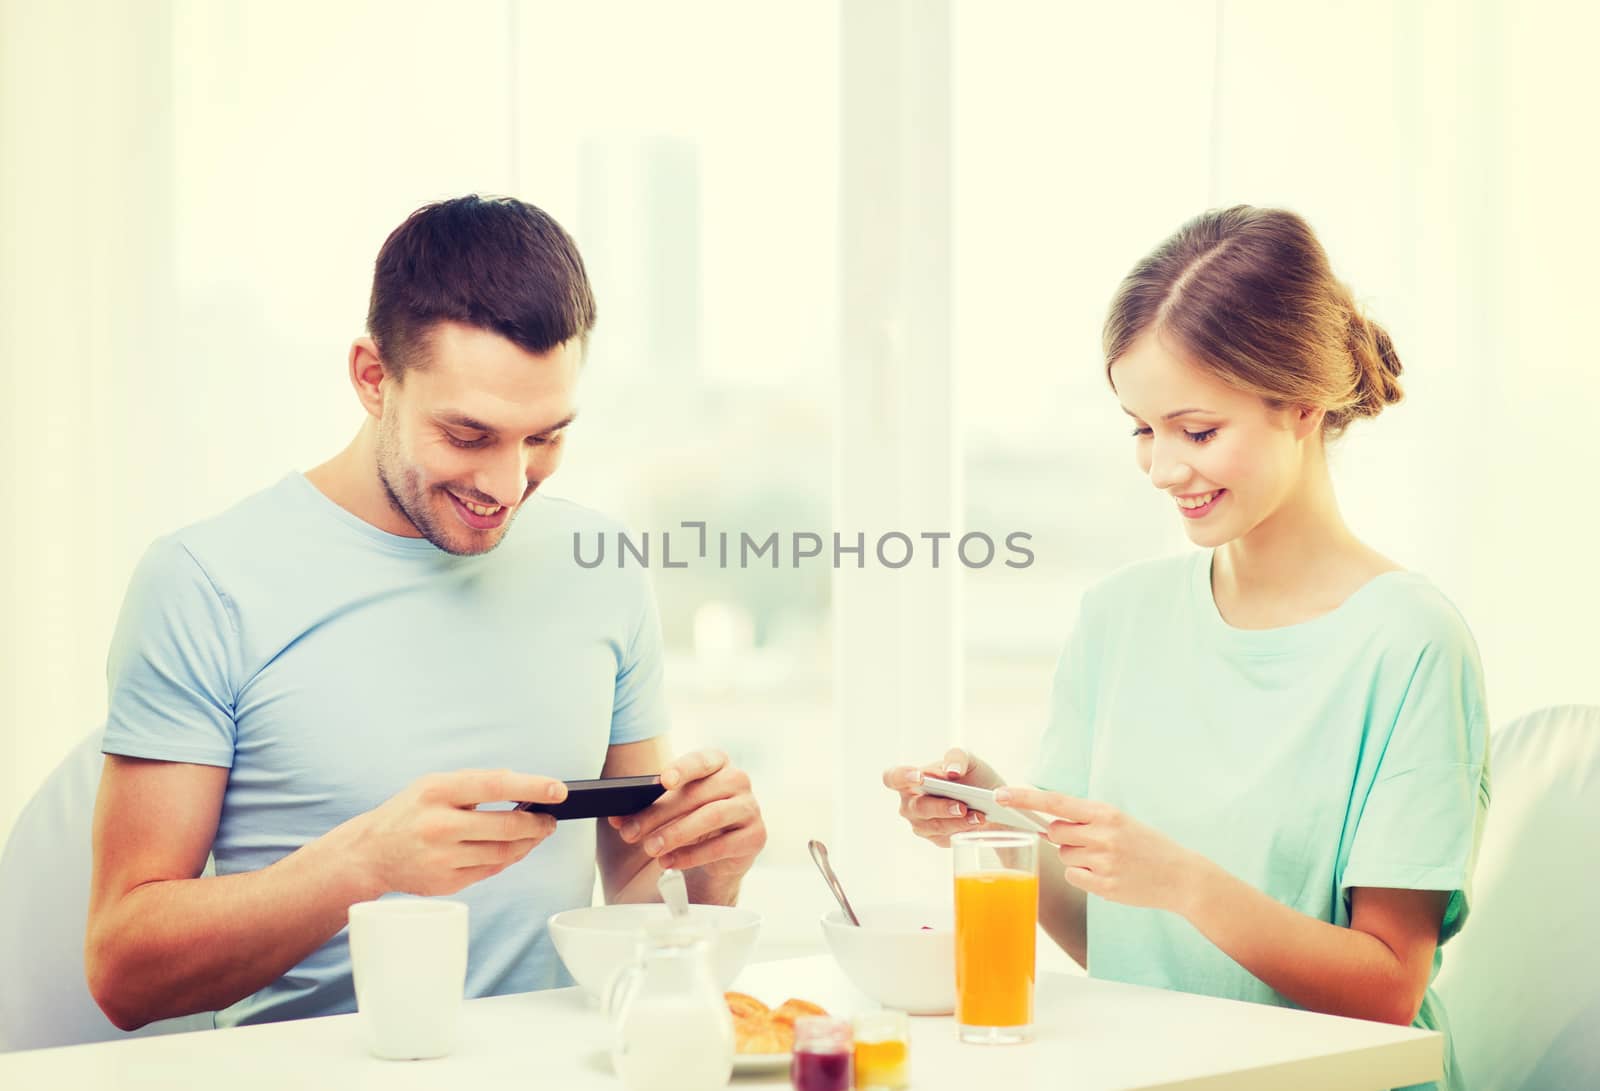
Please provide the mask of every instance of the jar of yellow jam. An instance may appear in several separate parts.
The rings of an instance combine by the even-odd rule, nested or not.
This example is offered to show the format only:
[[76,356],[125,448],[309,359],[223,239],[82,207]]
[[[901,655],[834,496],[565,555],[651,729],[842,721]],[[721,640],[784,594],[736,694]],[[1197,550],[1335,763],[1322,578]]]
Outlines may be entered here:
[[905,1012],[885,1010],[860,1015],[854,1021],[854,1076],[856,1091],[900,1091],[910,1086],[909,1045],[909,1021]]

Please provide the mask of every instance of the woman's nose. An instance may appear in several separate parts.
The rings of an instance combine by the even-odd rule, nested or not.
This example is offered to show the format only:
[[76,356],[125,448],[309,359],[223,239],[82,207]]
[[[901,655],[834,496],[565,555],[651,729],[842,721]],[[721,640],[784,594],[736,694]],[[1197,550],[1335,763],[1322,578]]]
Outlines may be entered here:
[[1190,469],[1180,452],[1169,444],[1164,444],[1157,440],[1154,444],[1148,473],[1152,483],[1156,488],[1166,491],[1182,484],[1190,476]]

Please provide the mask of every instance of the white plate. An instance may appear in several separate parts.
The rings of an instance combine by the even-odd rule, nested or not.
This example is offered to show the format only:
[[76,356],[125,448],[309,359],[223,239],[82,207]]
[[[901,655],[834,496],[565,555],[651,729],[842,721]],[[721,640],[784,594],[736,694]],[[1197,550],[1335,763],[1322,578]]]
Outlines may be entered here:
[[785,1052],[783,1053],[749,1054],[734,1054],[733,1070],[736,1073],[757,1073],[789,1068],[793,1054]]

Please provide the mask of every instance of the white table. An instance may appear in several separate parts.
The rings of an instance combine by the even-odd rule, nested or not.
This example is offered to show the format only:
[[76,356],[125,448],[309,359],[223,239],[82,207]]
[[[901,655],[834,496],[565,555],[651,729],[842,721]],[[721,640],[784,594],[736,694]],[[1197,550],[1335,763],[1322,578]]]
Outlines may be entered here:
[[[1371,1091],[1440,1078],[1443,1039],[1431,1032],[1105,982],[1047,971],[1038,980],[1036,1041],[1022,1046],[963,1046],[951,1018],[912,1018],[912,1079],[914,1088],[1069,1088],[1076,1091],[1146,1088]],[[402,1091],[409,1088],[578,1091],[620,1087],[607,1059],[608,1025],[575,989],[477,999],[466,1004],[461,1041],[452,1056],[427,1062],[384,1062],[367,1056],[354,1015],[0,1055],[0,1089],[77,1088],[129,1089],[195,1087],[227,1091],[310,1087]],[[749,966],[735,986],[775,1005],[791,995],[815,1000],[843,1015],[871,1007],[825,955]],[[789,1087],[786,1071],[734,1077],[734,1087]]]

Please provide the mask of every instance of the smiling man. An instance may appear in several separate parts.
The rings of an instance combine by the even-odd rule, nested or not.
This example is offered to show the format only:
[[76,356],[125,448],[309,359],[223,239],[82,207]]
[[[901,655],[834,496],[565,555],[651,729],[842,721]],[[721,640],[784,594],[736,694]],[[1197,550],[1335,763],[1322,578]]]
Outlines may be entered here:
[[[767,834],[747,777],[714,751],[672,758],[667,746],[659,618],[643,570],[582,570],[571,562],[572,534],[616,531],[604,517],[538,492],[558,467],[596,307],[573,240],[545,213],[520,201],[467,197],[420,208],[386,240],[376,264],[366,335],[351,345],[347,371],[366,418],[348,448],[305,475],[296,473],[212,519],[157,541],[135,572],[113,640],[86,957],[91,992],[113,1022],[126,1029],[179,1014],[215,1010],[225,1026],[354,1010],[345,921],[349,904],[394,892],[458,896],[472,907],[468,995],[487,995],[567,984],[543,923],[552,912],[589,903],[597,861],[608,901],[652,900],[662,866],[685,868],[694,900],[731,903]],[[561,800],[564,780],[659,773],[668,793],[629,823],[563,822],[505,808],[508,800]],[[209,852],[217,875],[201,877]]]

